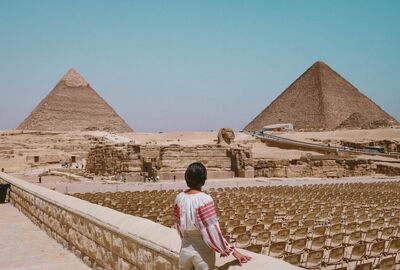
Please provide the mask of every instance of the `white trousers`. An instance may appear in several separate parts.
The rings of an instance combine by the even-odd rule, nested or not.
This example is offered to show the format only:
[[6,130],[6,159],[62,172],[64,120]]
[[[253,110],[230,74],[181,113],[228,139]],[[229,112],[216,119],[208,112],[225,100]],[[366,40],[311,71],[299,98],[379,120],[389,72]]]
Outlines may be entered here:
[[214,270],[215,266],[215,253],[203,240],[201,236],[200,231],[196,230],[197,231],[184,231],[183,236],[179,259],[179,270]]

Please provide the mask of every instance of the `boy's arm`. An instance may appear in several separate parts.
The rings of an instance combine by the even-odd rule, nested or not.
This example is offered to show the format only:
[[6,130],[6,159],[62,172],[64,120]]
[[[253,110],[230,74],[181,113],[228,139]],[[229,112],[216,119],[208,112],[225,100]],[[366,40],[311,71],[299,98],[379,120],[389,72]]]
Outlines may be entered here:
[[181,239],[183,239],[182,230],[181,232],[180,223],[180,209],[178,205],[176,203],[174,206],[174,215],[175,225],[178,233]]
[[196,215],[197,223],[199,227],[203,239],[209,247],[213,249],[214,251],[219,253],[223,256],[229,256],[234,251],[234,247],[226,241],[221,232],[215,210],[213,201],[210,202],[196,209]]

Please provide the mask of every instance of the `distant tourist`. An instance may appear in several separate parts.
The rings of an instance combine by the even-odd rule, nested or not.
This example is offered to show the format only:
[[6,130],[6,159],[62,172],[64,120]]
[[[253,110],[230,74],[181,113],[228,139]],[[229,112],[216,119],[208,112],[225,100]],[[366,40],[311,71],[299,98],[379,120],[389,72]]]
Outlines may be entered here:
[[207,178],[207,172],[205,166],[200,163],[192,163],[187,169],[185,173],[185,179],[189,189],[177,195],[174,207],[174,214],[177,231],[182,240],[179,261],[179,269],[187,270],[191,269],[200,270],[213,270],[215,267],[215,252],[219,253],[223,256],[228,256],[232,254],[238,261],[240,265],[250,260],[251,258],[240,253],[229,243],[223,238],[214,207],[213,199],[208,195],[202,192],[201,190]]
[[39,183],[41,183],[41,176],[39,176]]

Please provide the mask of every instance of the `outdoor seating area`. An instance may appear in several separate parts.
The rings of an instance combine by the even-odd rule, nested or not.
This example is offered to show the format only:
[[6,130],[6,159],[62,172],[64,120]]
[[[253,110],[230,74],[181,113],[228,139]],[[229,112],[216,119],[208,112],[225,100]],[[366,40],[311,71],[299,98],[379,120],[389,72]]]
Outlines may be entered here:
[[[308,269],[400,269],[400,181],[390,182],[325,184],[296,186],[279,186],[224,188],[210,189],[206,191],[214,199],[222,233],[227,239],[238,247],[285,260],[287,262]],[[175,196],[183,190],[164,190],[160,191],[149,191],[90,193],[75,193],[73,196],[132,215],[143,217],[169,227],[174,227],[173,207]]]

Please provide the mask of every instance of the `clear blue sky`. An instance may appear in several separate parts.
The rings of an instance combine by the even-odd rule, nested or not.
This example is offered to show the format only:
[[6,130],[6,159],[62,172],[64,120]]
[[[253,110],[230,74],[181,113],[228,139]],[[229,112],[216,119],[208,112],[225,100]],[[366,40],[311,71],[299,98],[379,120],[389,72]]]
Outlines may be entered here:
[[0,0],[0,129],[14,129],[48,93],[69,68],[74,67],[85,77],[96,91],[137,131],[208,130],[229,127],[241,129],[275,98],[315,61],[322,60],[332,67],[395,118],[400,120],[400,1],[339,0],[269,1],[234,0],[220,1],[89,1]]

